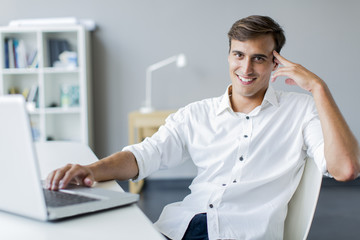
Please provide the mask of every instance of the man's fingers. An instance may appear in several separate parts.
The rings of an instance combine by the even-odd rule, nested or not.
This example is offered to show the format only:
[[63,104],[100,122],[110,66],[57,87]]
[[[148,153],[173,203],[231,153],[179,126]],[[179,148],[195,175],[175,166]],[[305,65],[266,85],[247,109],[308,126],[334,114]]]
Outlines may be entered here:
[[53,190],[58,190],[62,180],[67,171],[71,168],[71,164],[69,164],[62,168],[60,168],[54,171],[54,174],[51,182],[50,183],[50,189]]
[[271,81],[274,82],[275,82],[276,78],[282,76],[289,76],[290,78],[291,72],[288,68],[284,67],[280,68],[279,68],[274,72],[273,73],[271,77]]
[[285,81],[286,84],[293,85],[297,85],[301,88],[307,91],[311,92],[317,81],[318,82],[322,82],[322,79],[301,65],[289,61],[283,57],[275,51],[273,51],[274,56],[283,66],[274,71],[271,77],[271,82],[276,82],[274,81],[278,78],[276,77],[283,76],[288,78]]
[[92,186],[94,182],[94,178],[92,172],[86,167],[76,164],[69,164],[65,166],[65,167],[57,169],[49,174],[46,180],[46,188],[53,190],[57,190],[62,189],[67,187],[69,183],[74,183],[79,185],[83,185],[91,187]]
[[74,165],[72,165],[70,169],[67,170],[61,181],[60,188],[66,188],[69,183],[73,181],[77,182],[75,183],[78,184],[83,184],[84,177],[85,178],[87,177],[91,174],[87,171],[88,170],[80,165],[76,164]]
[[52,171],[47,177],[46,182],[46,187],[47,189],[51,189],[52,184],[54,176],[55,176],[56,171]]
[[278,60],[278,63],[283,64],[281,65],[288,66],[289,64],[293,64],[293,63],[282,56],[274,50],[273,49],[273,54],[275,57],[275,61]]
[[86,177],[83,182],[84,185],[90,187],[93,185],[94,181],[91,176],[91,179],[90,177]]
[[281,63],[275,56],[275,63],[278,63],[276,64],[281,65]]

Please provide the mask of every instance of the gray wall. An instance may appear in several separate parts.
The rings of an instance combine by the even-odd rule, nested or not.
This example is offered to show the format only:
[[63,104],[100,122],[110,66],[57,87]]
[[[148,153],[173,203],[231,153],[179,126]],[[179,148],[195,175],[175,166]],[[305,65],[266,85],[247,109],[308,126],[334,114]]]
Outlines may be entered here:
[[[278,21],[286,30],[287,42],[282,54],[286,57],[307,67],[325,79],[351,128],[359,140],[360,138],[359,118],[360,84],[358,73],[360,66],[360,34],[359,19],[360,1],[337,1],[333,0],[313,1],[252,1],[229,0],[224,1],[194,0],[171,1],[167,0],[65,0],[59,1],[37,0],[18,0],[6,1],[2,0],[0,19],[0,25],[7,25],[9,21],[14,19],[60,17],[74,16],[80,19],[87,18],[93,19],[99,27],[92,35],[93,75],[93,100],[95,131],[95,152],[98,157],[103,157],[120,149],[127,144],[128,129],[127,124],[127,116],[129,112],[139,109],[145,98],[145,70],[147,66],[181,52],[188,56],[188,67],[179,70],[174,66],[169,66],[153,73],[153,105],[159,109],[175,109],[193,101],[222,94],[229,83],[227,56],[228,47],[227,32],[234,21],[251,14],[269,15]],[[298,90],[284,85],[283,81],[279,81],[275,84],[277,88]]]

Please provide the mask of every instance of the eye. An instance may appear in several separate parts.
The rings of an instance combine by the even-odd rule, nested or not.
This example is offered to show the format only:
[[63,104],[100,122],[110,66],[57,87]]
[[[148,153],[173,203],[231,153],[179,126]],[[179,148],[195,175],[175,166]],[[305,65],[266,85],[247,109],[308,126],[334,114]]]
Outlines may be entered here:
[[253,58],[254,62],[261,63],[265,62],[267,60],[265,58],[260,56],[257,56]]
[[237,58],[242,58],[243,57],[243,53],[239,52],[234,52],[235,53],[233,55]]

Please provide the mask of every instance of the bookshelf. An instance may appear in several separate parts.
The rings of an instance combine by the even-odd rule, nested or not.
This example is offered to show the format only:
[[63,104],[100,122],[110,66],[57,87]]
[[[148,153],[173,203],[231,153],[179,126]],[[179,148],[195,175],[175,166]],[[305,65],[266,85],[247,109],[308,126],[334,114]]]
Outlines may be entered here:
[[12,26],[0,27],[0,95],[11,94],[23,94],[27,102],[27,106],[30,117],[34,140],[40,142],[53,140],[62,141],[76,141],[92,146],[92,130],[90,96],[91,89],[90,58],[90,32],[81,25],[70,25],[68,26]]

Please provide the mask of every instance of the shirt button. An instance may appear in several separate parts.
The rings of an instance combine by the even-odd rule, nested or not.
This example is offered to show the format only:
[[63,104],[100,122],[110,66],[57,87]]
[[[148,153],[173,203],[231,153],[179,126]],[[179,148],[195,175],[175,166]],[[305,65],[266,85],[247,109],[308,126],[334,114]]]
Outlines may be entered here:
[[233,180],[233,184],[234,183],[238,182],[235,180],[237,179]]
[[244,138],[247,138],[248,136],[249,135],[244,135]]
[[251,118],[248,116],[246,116],[246,119],[249,120]]
[[222,186],[226,186],[226,184],[222,184]]
[[243,156],[240,156],[239,160],[242,161],[244,160]]
[[210,204],[209,207],[212,208],[213,208],[213,204]]

